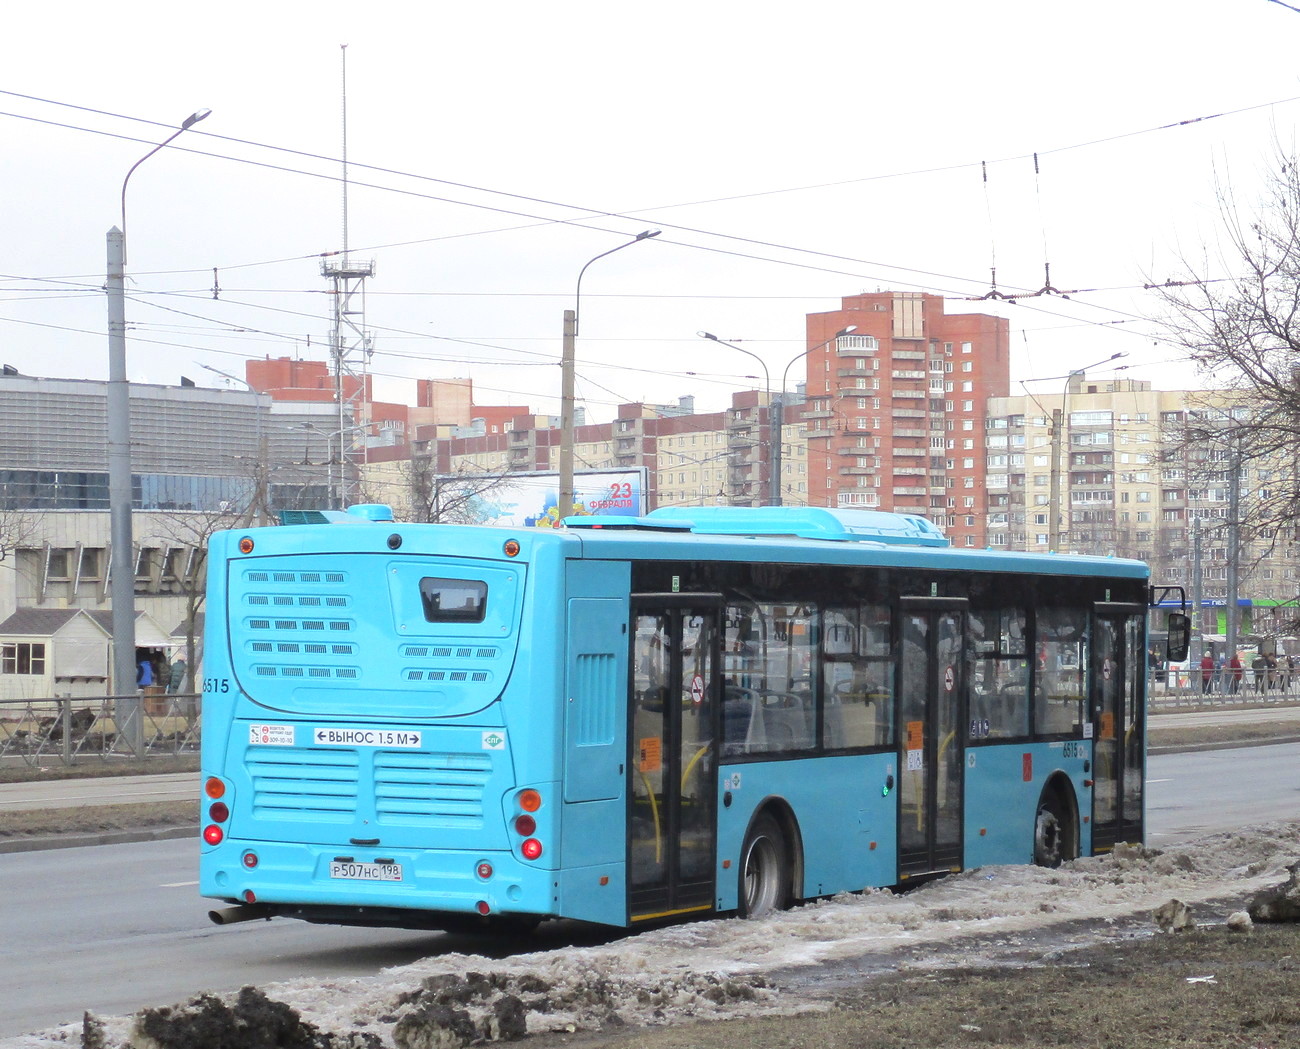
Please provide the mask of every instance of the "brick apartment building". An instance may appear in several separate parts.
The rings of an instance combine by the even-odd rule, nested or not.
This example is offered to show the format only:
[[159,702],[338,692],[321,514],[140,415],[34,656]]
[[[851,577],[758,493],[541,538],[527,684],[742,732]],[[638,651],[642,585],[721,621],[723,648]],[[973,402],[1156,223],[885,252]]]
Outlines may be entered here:
[[923,515],[942,527],[956,546],[987,546],[986,464],[984,450],[987,400],[1006,396],[1009,388],[1009,320],[985,314],[945,314],[943,297],[921,293],[879,292],[845,297],[839,310],[808,315],[806,404],[802,415],[807,430],[809,504],[874,509]]

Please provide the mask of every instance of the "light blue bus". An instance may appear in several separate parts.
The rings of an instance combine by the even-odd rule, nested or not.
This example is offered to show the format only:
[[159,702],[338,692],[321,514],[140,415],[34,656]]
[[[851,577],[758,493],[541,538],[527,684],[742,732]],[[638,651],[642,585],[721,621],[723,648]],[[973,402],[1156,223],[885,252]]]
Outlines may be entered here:
[[1142,840],[1148,568],[1138,561],[955,549],[922,517],[804,507],[660,509],[639,520],[570,519],[561,531],[395,523],[387,506],[299,515],[305,523],[222,532],[211,538],[205,640],[201,894],[232,906],[211,912],[218,923],[281,915],[320,922],[438,928],[527,924],[558,917],[624,927],[709,913],[762,914],[807,898],[916,881],[985,864],[1058,862]]

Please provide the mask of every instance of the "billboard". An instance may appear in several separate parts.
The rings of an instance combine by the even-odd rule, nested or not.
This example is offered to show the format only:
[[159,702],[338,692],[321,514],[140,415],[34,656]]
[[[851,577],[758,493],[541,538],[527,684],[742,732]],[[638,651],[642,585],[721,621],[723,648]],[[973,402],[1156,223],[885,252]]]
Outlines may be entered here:
[[[493,478],[481,476],[470,477],[452,476],[440,478],[444,483],[482,484],[482,489],[474,498],[468,515],[476,524],[549,528],[558,527],[558,473],[508,473],[492,484]],[[646,512],[647,470],[643,468],[588,471],[576,473],[574,478],[575,506],[566,516],[641,516]]]

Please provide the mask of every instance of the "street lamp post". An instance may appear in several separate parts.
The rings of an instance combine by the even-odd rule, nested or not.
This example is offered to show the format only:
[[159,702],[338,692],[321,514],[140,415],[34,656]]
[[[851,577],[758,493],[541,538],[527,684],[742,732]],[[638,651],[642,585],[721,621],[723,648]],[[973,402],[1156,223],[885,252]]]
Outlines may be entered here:
[[660,235],[661,230],[645,230],[632,239],[590,259],[579,271],[575,287],[574,309],[564,311],[561,368],[561,409],[559,467],[559,489],[557,503],[557,522],[572,513],[575,500],[574,483],[574,447],[575,399],[574,384],[575,346],[578,328],[581,282],[587,268],[598,260],[634,244]]
[[1076,377],[1084,375],[1089,368],[1094,368],[1127,355],[1121,351],[1109,357],[1086,367],[1071,370],[1065,375],[1050,378],[1065,379],[1061,408],[1052,410],[1051,449],[1051,461],[1049,475],[1049,500],[1050,512],[1049,527],[1050,549],[1056,551],[1060,550],[1062,501],[1061,490],[1062,429],[1068,420],[1067,407],[1070,384]]
[[126,189],[131,176],[142,163],[211,113],[203,108],[185,119],[180,128],[133,165],[124,178],[121,191],[121,226],[110,229],[107,235],[107,277],[106,286],[109,351],[109,379],[107,391],[107,445],[109,470],[111,611],[113,651],[113,692],[118,697],[116,712],[117,731],[138,756],[143,750],[143,726],[136,680],[134,584],[130,434],[130,393],[126,370],[125,281],[126,241]]
[[857,331],[857,325],[850,325],[838,331],[831,337],[799,353],[788,362],[783,370],[781,383],[770,409],[772,423],[773,443],[772,461],[773,465],[771,506],[783,506],[782,483],[783,455],[784,398],[790,367],[799,360],[841,338]]
[[[770,375],[766,364],[760,356],[753,352],[727,341],[721,339],[709,332],[699,331],[698,336],[718,343],[748,355],[758,361],[763,370],[764,384],[764,402],[769,408],[769,429],[771,426],[771,390]],[[774,481],[775,475],[770,464],[767,473],[767,494],[769,505],[779,505],[775,501],[780,495],[774,488]],[[769,453],[769,461],[773,455],[778,453]]]
[[[339,472],[338,487],[335,487],[333,466],[345,463],[343,435],[365,431],[369,427],[365,424],[355,424],[331,431],[323,429],[310,422],[303,422],[284,428],[290,430],[306,430],[325,438],[327,459],[323,465],[327,467],[326,478],[330,508],[344,509],[346,478],[342,468]],[[300,465],[312,465],[308,454]],[[337,456],[334,450],[333,441],[338,438],[338,449]]]

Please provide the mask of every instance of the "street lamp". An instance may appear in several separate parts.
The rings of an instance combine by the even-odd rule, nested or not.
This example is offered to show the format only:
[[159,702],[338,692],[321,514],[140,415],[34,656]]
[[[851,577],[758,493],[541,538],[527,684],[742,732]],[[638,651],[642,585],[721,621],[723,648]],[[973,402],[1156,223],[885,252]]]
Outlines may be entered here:
[[[713,341],[748,355],[758,361],[763,370],[764,380],[764,403],[769,406],[769,426],[771,418],[770,414],[771,390],[770,375],[766,364],[759,355],[742,347],[721,339],[709,332],[700,331],[696,334],[702,338]],[[772,500],[776,497],[773,491],[773,474],[770,464],[767,471],[768,500],[770,505],[778,505]]]
[[1050,482],[1049,493],[1049,533],[1051,550],[1059,550],[1061,537],[1061,474],[1062,428],[1067,416],[1066,409],[1070,384],[1076,376],[1083,376],[1087,370],[1126,356],[1125,352],[1116,352],[1109,357],[1090,365],[1069,371],[1065,376],[1046,377],[1048,380],[1065,379],[1061,408],[1052,410]]
[[[310,422],[302,422],[288,429],[308,430],[325,438],[327,459],[327,486],[329,490],[328,498],[332,508],[344,509],[344,499],[346,483],[345,469],[347,460],[344,454],[343,438],[345,434],[365,431],[368,427],[364,424],[355,424],[332,431],[327,431]],[[339,465],[338,488],[334,485],[333,469],[335,465]],[[337,457],[331,445],[337,437],[339,448]],[[311,465],[308,458],[300,465]]]
[[109,373],[106,408],[109,479],[111,607],[114,676],[113,689],[118,698],[117,728],[138,755],[143,751],[143,727],[136,684],[134,581],[130,439],[130,394],[126,371],[125,278],[126,189],[131,176],[140,165],[211,112],[202,108],[189,116],[175,133],[151,150],[128,170],[121,189],[121,228],[115,227],[107,233],[107,269],[106,292],[108,311]]
[[557,522],[572,513],[575,500],[573,467],[574,451],[574,378],[575,344],[578,328],[581,281],[588,267],[598,260],[634,244],[660,235],[661,230],[645,230],[632,239],[590,259],[579,271],[575,287],[574,309],[564,311],[561,369],[561,411],[559,465],[559,488],[557,504]]
[[782,374],[781,384],[770,410],[773,434],[772,471],[772,493],[771,506],[782,506],[783,435],[784,417],[784,396],[790,367],[799,360],[841,338],[857,331],[857,325],[850,325],[838,331],[831,337],[799,353],[786,364]]

